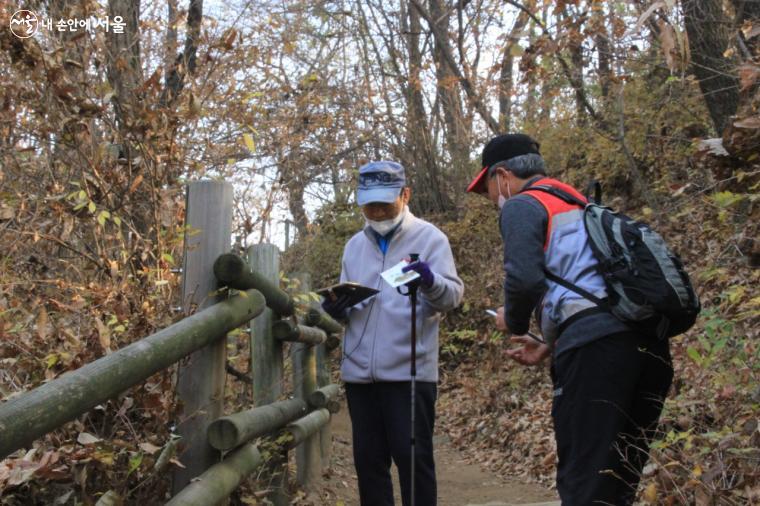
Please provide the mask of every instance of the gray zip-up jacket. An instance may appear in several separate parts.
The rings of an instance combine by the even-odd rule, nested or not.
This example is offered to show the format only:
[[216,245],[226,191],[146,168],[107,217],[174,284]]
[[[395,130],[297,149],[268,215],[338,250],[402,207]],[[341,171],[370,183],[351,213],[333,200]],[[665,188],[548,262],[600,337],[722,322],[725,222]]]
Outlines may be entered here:
[[366,227],[351,238],[344,248],[342,263],[341,282],[351,281],[380,290],[378,294],[350,308],[343,346],[342,377],[345,382],[366,383],[388,381],[409,381],[411,361],[411,311],[410,298],[402,295],[384,281],[380,274],[413,253],[418,253],[420,259],[428,263],[434,274],[434,285],[428,289],[420,287],[418,292],[416,360],[417,371],[416,380],[434,382],[438,381],[438,336],[441,313],[457,307],[462,299],[464,286],[457,273],[448,239],[437,227],[407,212],[392,237],[384,256],[370,227]]

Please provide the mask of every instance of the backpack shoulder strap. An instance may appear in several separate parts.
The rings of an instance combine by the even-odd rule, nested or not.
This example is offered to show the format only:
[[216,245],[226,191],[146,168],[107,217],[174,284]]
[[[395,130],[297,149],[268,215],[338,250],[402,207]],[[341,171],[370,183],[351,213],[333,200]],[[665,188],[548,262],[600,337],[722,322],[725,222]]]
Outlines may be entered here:
[[572,291],[578,294],[602,308],[607,309],[609,305],[606,300],[597,297],[586,290],[552,273],[546,269],[544,269],[544,273],[547,279],[549,279],[553,281],[567,289]]
[[[610,307],[606,300],[597,297],[586,290],[558,276],[546,269],[543,270],[546,278],[580,295],[603,309],[607,310]],[[578,206],[585,209],[587,203],[573,195],[559,188],[544,184],[540,185],[531,186],[522,190],[521,192],[534,191],[539,191],[550,194],[570,204]]]
[[[606,311],[609,307],[609,303],[605,300],[597,297],[586,290],[560,277],[546,269],[544,271],[546,278],[580,295]],[[524,189],[523,192],[534,190],[550,194],[570,204],[576,205],[582,208],[586,207],[587,203],[573,195],[561,189],[548,185],[536,185]],[[599,187],[599,192],[602,190]]]
[[555,187],[547,185],[537,185],[535,186],[531,186],[522,190],[521,193],[529,191],[539,191],[550,194],[570,204],[577,205],[582,208],[586,207],[587,203],[565,191]]
[[602,189],[600,181],[593,179],[588,184],[586,190],[586,197],[589,202],[592,202],[598,205],[602,205]]

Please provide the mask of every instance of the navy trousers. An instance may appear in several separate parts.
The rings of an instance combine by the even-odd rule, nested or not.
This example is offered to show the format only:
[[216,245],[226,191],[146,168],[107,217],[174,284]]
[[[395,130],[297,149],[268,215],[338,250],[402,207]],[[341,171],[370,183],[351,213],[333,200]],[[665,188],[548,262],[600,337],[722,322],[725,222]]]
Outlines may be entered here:
[[[368,384],[346,383],[347,402],[352,425],[354,461],[358,479],[361,506],[394,506],[390,469],[392,461],[398,468],[401,489],[402,505],[410,505],[411,462],[411,382],[382,382]],[[436,384],[428,382],[416,382],[415,437],[415,504],[419,506],[435,506],[437,494],[432,438],[435,418]]]
[[634,333],[623,333],[609,336],[563,353],[552,363],[552,375],[555,391],[552,413],[558,452],[557,487],[564,506],[582,506],[594,504],[615,505],[629,505],[633,502],[643,467],[648,458],[648,449],[654,435],[673,374],[668,341],[644,337]]

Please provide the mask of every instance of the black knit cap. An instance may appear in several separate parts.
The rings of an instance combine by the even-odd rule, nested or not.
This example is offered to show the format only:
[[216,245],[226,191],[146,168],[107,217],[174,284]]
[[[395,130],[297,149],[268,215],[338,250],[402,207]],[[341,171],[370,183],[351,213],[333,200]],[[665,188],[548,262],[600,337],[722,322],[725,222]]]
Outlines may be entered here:
[[498,162],[526,154],[540,154],[539,149],[541,145],[528,135],[519,133],[520,134],[505,134],[492,138],[484,148],[482,154],[482,167],[487,168]]

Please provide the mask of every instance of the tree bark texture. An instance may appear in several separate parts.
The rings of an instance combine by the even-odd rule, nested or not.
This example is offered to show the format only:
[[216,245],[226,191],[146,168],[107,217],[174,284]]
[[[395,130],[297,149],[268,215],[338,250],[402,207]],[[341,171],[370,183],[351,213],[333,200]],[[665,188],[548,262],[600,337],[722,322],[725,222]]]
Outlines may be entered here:
[[137,110],[140,106],[140,101],[136,93],[142,83],[139,21],[140,11],[140,0],[108,0],[108,14],[111,19],[119,15],[126,24],[124,28],[124,33],[119,36],[112,36],[106,37],[109,53],[109,58],[107,66],[107,75],[112,88],[115,93],[113,100],[118,126],[123,138],[127,138],[129,125],[134,121]]
[[187,75],[194,76],[196,68],[196,57],[201,28],[203,13],[203,0],[190,0],[186,20],[186,38],[183,52],[177,56],[168,73],[162,101],[164,105],[172,105],[183,89],[186,83]]
[[739,100],[738,81],[734,62],[723,56],[729,45],[731,30],[729,21],[723,11],[721,0],[682,0],[684,19],[689,42],[693,71],[697,78],[715,129],[719,136],[727,126],[731,116],[736,112]]

